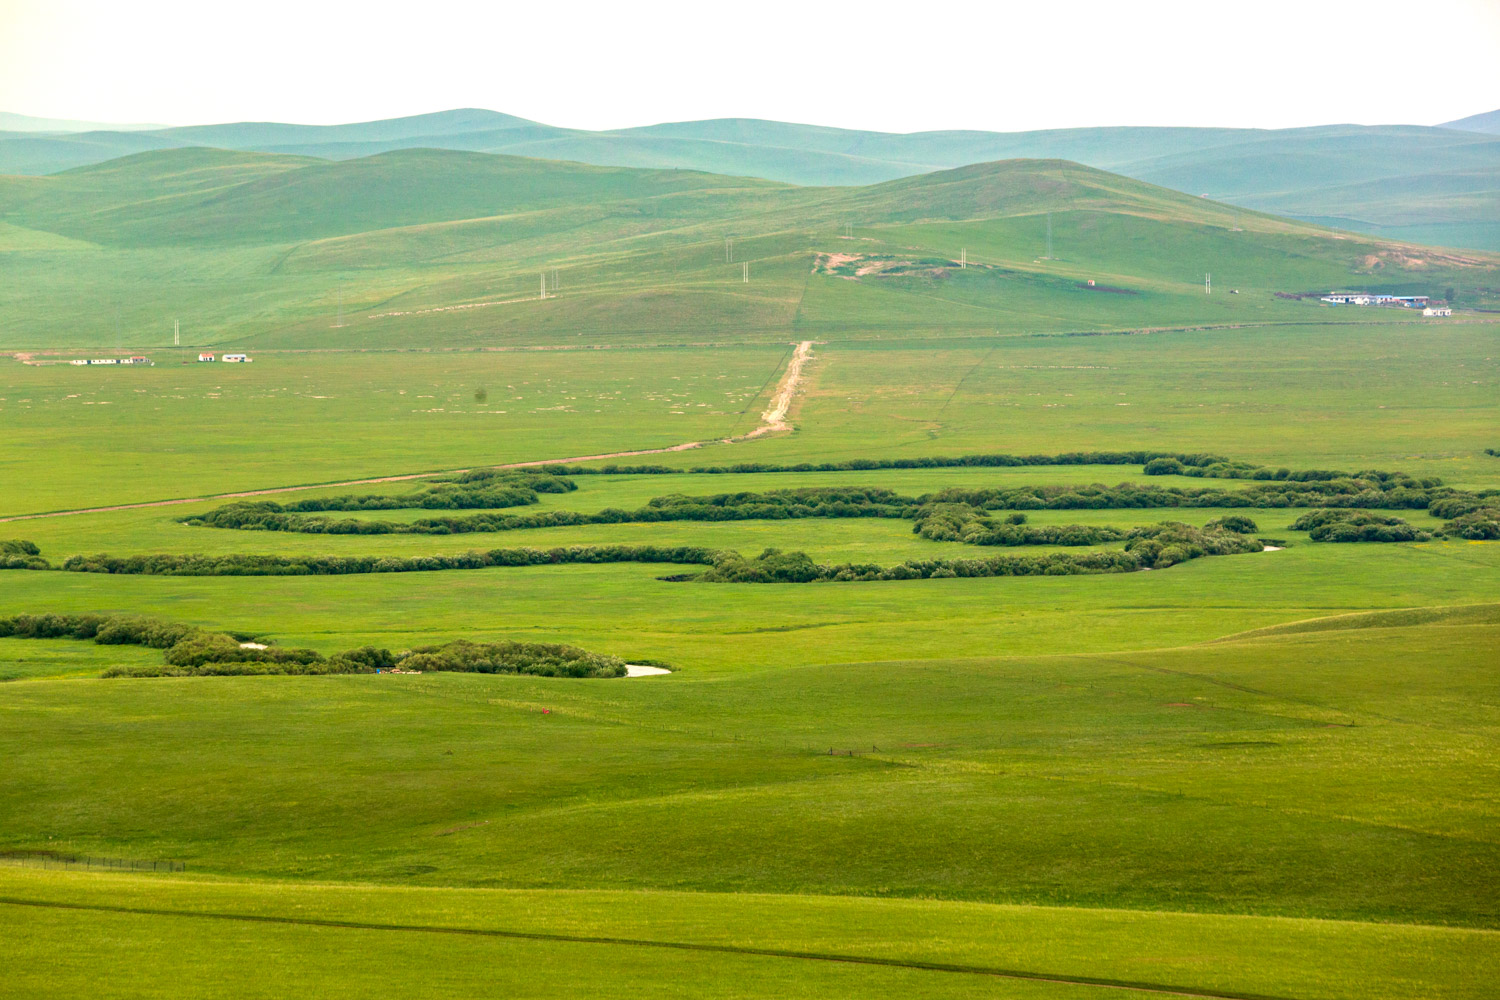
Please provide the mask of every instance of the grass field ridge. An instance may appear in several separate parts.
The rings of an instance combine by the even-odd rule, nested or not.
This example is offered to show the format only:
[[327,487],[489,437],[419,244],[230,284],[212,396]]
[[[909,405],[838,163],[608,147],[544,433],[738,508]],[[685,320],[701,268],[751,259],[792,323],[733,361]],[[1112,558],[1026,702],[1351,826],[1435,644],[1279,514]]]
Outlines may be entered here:
[[1414,607],[1405,609],[1352,612],[1299,620],[1224,636],[1212,642],[1230,642],[1251,641],[1318,632],[1373,628],[1432,627],[1500,624],[1500,605],[1492,602],[1466,605]]

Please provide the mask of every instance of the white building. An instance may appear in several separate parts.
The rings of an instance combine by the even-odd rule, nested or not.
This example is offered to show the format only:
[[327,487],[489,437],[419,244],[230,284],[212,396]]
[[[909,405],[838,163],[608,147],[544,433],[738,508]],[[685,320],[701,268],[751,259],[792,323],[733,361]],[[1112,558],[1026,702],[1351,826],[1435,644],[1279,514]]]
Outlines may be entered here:
[[82,359],[76,359],[69,362],[71,365],[78,366],[86,366],[90,363],[86,360]]
[[1429,306],[1423,309],[1423,316],[1428,317],[1452,317],[1452,307],[1442,306]]
[[200,353],[198,356],[198,362],[211,362],[215,361],[215,355],[211,353]]
[[223,354],[222,361],[226,363],[241,363],[251,361],[245,354]]

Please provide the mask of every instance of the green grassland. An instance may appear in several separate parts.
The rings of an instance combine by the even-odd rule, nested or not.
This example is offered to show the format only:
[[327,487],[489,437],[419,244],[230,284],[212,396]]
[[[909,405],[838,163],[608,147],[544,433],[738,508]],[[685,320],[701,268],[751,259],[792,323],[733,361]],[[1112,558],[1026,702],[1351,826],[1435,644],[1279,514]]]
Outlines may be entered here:
[[[1044,997],[1119,995],[1119,988],[1068,983],[1068,976],[1144,985],[1203,984],[1203,988],[1313,997],[1482,996],[1481,990],[1452,986],[1453,971],[1472,966],[1477,980],[1491,975],[1489,931],[1271,918],[859,898],[658,892],[549,892],[277,885],[44,873],[0,867],[0,891],[65,906],[118,908],[118,912],[30,908],[10,941],[22,960],[12,981],[17,996],[47,995],[61,982],[108,996],[215,996],[344,995],[352,983],[371,996],[464,995],[499,990],[533,996],[714,996],[859,995]],[[103,983],[93,982],[94,956],[52,946],[59,932],[82,923],[115,974]],[[900,965],[923,962],[952,966],[953,972],[925,971]],[[1015,975],[1043,975],[1059,981],[1028,981]],[[262,924],[259,917],[304,921]],[[850,958],[894,967],[852,965]]]
[[[7,995],[258,995],[1105,996],[1131,986],[1190,995],[1290,997],[1486,996],[1500,961],[1495,647],[1500,634],[1500,542],[1320,543],[1289,527],[1306,508],[1240,510],[1285,548],[1110,575],[757,585],[662,580],[683,567],[617,562],[333,576],[141,576],[38,570],[0,570],[0,613],[142,614],[330,654],[367,644],[399,650],[460,639],[557,642],[674,668],[670,676],[585,680],[468,674],[120,678],[101,673],[161,663],[161,650],[60,639],[0,638],[0,932],[16,957]],[[42,178],[0,180],[0,371],[0,518],[0,538],[30,539],[54,565],[83,554],[417,556],[502,547],[635,544],[802,551],[825,563],[984,557],[998,550],[920,538],[907,520],[873,518],[600,524],[463,535],[323,535],[186,526],[225,494],[309,485],[268,499],[411,492],[420,481],[334,485],[353,480],[670,448],[618,462],[705,466],[1140,449],[1213,453],[1277,468],[1394,469],[1472,491],[1500,487],[1495,317],[1496,258],[1431,252],[1243,211],[1058,161],[1000,163],[860,188],[806,188],[682,171],[637,171],[427,150],[330,163],[289,155],[178,149]],[[1247,482],[1144,474],[1139,464],[581,476],[522,512],[632,509],[663,495],[863,485],[914,495],[955,487],[1120,483],[1241,489]],[[1461,306],[1452,321],[1275,296],[1344,287],[1446,296]],[[1029,511],[1031,525],[1204,525],[1223,508]],[[31,852],[187,862],[187,873],[126,875],[38,869]],[[751,438],[801,342],[814,342],[782,431]],[[155,367],[74,367],[61,362],[118,351],[149,352]],[[249,350],[250,365],[195,364],[198,348]],[[434,512],[410,508],[325,515],[406,522]],[[1425,510],[1396,510],[1423,531],[1443,523]]]

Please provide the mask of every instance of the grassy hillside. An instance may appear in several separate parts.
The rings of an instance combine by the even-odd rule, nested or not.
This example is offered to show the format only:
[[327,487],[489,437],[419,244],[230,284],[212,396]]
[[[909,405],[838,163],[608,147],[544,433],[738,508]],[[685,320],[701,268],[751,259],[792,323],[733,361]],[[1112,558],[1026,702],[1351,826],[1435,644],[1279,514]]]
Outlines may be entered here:
[[[750,119],[718,119],[598,132],[561,128],[490,111],[465,109],[397,119],[332,126],[236,123],[124,133],[0,135],[0,172],[46,174],[147,149],[196,144],[335,159],[360,158],[394,150],[430,147],[642,168],[683,169],[763,178],[804,185],[861,185],[975,163],[1012,158],[1062,158],[1254,208],[1319,219],[1340,219],[1349,228],[1391,237],[1444,237],[1449,245],[1499,249],[1494,230],[1500,223],[1500,199],[1487,185],[1464,205],[1443,200],[1444,188],[1468,175],[1493,176],[1500,167],[1500,151],[1482,127],[1453,124],[1444,127],[1335,125],[1287,130],[1113,127],[1010,133],[960,131],[890,134]],[[1341,204],[1358,197],[1357,211]],[[1367,185],[1392,181],[1377,192]]]
[[[1345,286],[1455,297],[1460,305],[1483,306],[1494,296],[1493,265],[1487,256],[1435,255],[1237,209],[1064,161],[1003,161],[856,188],[806,188],[688,171],[611,168],[454,151],[409,150],[338,162],[271,154],[191,149],[147,153],[46,178],[0,178],[0,217],[16,250],[6,256],[0,346],[161,346],[176,318],[191,345],[234,344],[264,348],[491,346],[544,342],[572,344],[866,336],[880,330],[912,329],[978,333],[1132,329],[1202,322],[1304,322],[1334,319],[1312,303],[1273,296]],[[1204,297],[1203,273],[1213,272],[1220,294]],[[544,271],[553,297],[535,302]],[[1338,321],[1376,318],[1345,309]]]

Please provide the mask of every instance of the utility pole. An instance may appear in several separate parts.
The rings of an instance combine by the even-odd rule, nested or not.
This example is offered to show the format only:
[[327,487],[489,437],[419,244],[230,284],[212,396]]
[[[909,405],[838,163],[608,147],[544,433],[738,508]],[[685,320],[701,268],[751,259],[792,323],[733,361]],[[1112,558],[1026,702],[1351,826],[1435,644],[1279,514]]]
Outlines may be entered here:
[[749,284],[749,265],[747,261],[742,264],[743,283]]
[[966,269],[967,263],[966,248],[961,249],[960,268],[962,269]]
[[726,263],[733,263],[732,246],[732,238],[725,236],[725,257]]
[[174,323],[173,346],[176,347],[180,346],[180,327],[178,319],[174,319]]
[[1211,294],[1211,276],[1209,273],[1205,273],[1204,282],[1204,286],[1205,294]]
[[547,296],[547,290],[546,273],[542,272],[540,276],[540,286],[539,299],[545,300]]

